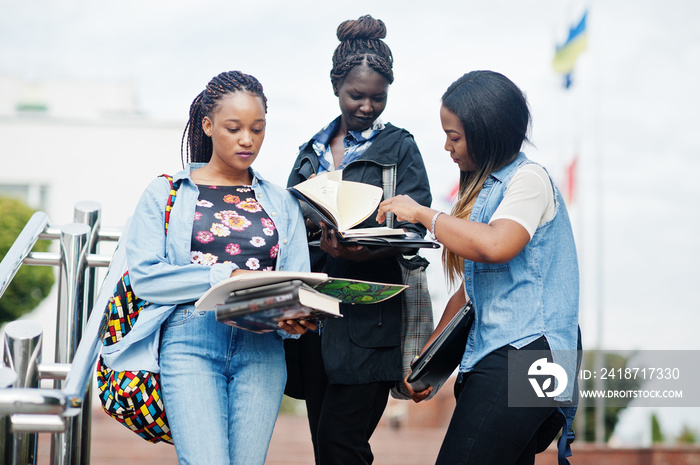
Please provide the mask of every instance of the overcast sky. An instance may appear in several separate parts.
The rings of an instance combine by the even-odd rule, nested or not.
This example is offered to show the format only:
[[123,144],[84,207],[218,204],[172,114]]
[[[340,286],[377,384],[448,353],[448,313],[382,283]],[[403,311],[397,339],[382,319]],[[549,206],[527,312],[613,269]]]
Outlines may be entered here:
[[[0,0],[0,74],[39,80],[46,78],[112,80],[134,83],[139,110],[153,118],[184,123],[191,100],[214,74],[236,68],[260,78],[269,101],[267,138],[256,167],[277,183],[284,184],[298,146],[339,113],[328,76],[338,23],[368,13],[385,21],[389,32],[386,41],[394,53],[396,77],[383,118],[414,133],[428,167],[436,208],[450,209],[446,198],[458,175],[445,151],[438,116],[440,96],[451,82],[469,70],[490,69],[504,73],[527,93],[533,115],[532,146],[524,149],[532,158],[545,164],[558,181],[575,152],[579,157],[578,199],[570,206],[576,230],[583,277],[581,319],[585,346],[612,349],[699,349],[697,329],[700,325],[700,289],[696,262],[700,257],[697,230],[700,225],[700,184],[696,179],[700,163],[698,68],[700,64],[700,33],[695,23],[700,14],[700,3],[692,0],[598,0],[589,2],[552,0],[513,1],[437,0],[429,2],[389,1],[322,2],[270,0],[248,1],[129,0],[113,3],[79,0],[16,2]],[[555,44],[561,43],[586,4],[589,8],[589,46],[578,61],[572,90],[564,90],[551,65]],[[446,295],[436,256],[431,278],[439,306]],[[179,154],[173,153],[173,165],[179,164]]]

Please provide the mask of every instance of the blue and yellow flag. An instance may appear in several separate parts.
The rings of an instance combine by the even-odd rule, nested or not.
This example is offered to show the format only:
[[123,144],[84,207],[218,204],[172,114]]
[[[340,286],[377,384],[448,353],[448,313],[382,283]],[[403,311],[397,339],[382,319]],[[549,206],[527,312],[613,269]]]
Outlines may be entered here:
[[566,87],[570,87],[571,81],[570,76],[577,58],[586,48],[587,44],[587,35],[586,22],[588,11],[586,10],[583,14],[581,19],[574,27],[570,28],[568,36],[565,42],[561,45],[556,46],[556,52],[553,61],[553,65],[554,69],[557,73],[564,74],[566,78]]

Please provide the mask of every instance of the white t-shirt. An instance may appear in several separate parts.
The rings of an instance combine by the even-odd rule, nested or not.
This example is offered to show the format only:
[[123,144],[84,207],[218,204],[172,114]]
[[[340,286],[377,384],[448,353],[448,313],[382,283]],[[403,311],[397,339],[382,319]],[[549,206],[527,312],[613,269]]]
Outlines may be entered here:
[[507,187],[504,198],[489,221],[489,224],[498,219],[508,219],[516,222],[524,227],[532,238],[538,226],[545,223],[553,218],[555,213],[554,193],[551,181],[546,171],[540,165],[529,163],[520,167],[513,176]]

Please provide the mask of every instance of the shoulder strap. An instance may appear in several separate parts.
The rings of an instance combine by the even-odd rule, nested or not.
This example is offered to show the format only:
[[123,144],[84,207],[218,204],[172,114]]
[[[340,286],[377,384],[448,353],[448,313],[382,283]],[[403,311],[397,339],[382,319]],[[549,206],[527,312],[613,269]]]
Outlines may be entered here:
[[165,177],[169,182],[170,186],[170,191],[166,205],[165,212],[165,223],[164,225],[166,235],[169,224],[170,215],[179,187],[179,181],[177,184],[173,182],[173,177],[166,174],[162,174],[161,177]]
[[[394,196],[395,195],[396,173],[396,165],[384,165],[382,174],[383,194],[384,200],[385,200]],[[394,218],[394,214],[389,211],[386,215],[386,226],[393,229]]]

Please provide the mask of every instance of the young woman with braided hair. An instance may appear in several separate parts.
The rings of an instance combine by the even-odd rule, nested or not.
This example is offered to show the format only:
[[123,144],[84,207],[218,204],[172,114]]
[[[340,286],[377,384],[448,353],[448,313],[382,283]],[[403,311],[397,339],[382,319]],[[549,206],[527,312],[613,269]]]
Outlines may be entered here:
[[[288,394],[305,399],[317,464],[371,464],[373,457],[369,441],[385,409],[391,387],[402,378],[401,333],[402,298],[395,298],[376,304],[359,306],[341,305],[342,318],[324,322],[318,332],[308,332],[296,342],[287,346],[289,359],[293,359],[293,349],[299,352],[299,371],[289,370]],[[337,28],[337,36],[341,43],[334,52],[331,83],[340,105],[340,116],[302,145],[287,184],[294,185],[322,172],[343,169],[343,179],[382,187],[383,167],[394,166],[396,175],[395,193],[409,195],[425,206],[432,204],[427,175],[420,152],[410,133],[379,119],[386,105],[389,87],[394,80],[392,52],[382,40],[386,35],[386,28],[383,22],[370,16],[364,16],[356,20],[345,21]],[[397,257],[402,251],[390,248],[371,249],[366,247],[341,245],[327,225],[308,224],[309,236],[320,240],[320,247],[311,247],[312,270],[325,272],[332,276],[401,284],[402,278]],[[422,237],[427,230],[421,225],[398,221],[394,226],[418,233]],[[380,226],[372,217],[357,227]],[[292,380],[298,376],[297,392],[292,392]]]
[[288,333],[299,334],[316,327],[313,323],[291,321],[280,325],[280,332],[258,334],[230,327],[216,321],[214,312],[196,312],[193,303],[213,285],[239,273],[269,270],[309,271],[304,221],[297,201],[285,190],[264,180],[251,166],[258,155],[265,135],[267,102],[261,85],[254,77],[233,70],[214,77],[193,102],[183,137],[181,155],[185,169],[172,177],[175,185],[179,184],[166,235],[163,225],[166,217],[165,206],[171,187],[163,176],[154,180],[139,201],[128,232],[126,251],[132,286],[136,295],[150,302],[125,340],[127,347],[115,369],[160,371],[164,405],[180,464],[221,464],[263,465],[283,393],[286,377],[282,337]]

